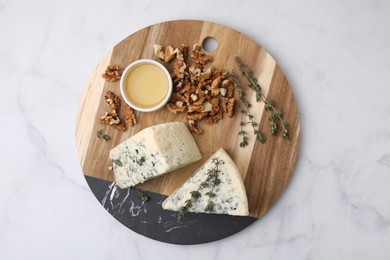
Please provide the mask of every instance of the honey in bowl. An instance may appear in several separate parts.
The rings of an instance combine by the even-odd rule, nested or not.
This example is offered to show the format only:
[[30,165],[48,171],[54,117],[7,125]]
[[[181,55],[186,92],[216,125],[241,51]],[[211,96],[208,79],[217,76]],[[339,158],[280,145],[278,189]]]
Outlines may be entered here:
[[164,105],[169,98],[170,92],[172,87],[169,75],[165,68],[162,68],[162,65],[152,60],[141,60],[134,64],[129,66],[132,66],[128,69],[123,77],[121,84],[121,88],[122,93],[125,97],[125,99],[129,105],[138,110],[145,111],[152,111],[157,109]]
[[125,93],[130,102],[140,107],[145,108],[150,108],[155,106],[162,102],[166,96],[168,91],[168,80],[166,76],[162,70],[158,67],[152,64],[141,64],[136,66],[126,75],[124,83],[124,87]]

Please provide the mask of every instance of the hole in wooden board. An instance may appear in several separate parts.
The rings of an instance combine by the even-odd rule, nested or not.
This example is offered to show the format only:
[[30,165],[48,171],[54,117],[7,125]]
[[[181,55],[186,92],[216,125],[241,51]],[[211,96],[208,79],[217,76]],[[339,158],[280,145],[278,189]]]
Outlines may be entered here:
[[203,49],[208,52],[212,52],[215,51],[218,45],[218,43],[216,39],[212,37],[207,37],[203,40],[202,45]]

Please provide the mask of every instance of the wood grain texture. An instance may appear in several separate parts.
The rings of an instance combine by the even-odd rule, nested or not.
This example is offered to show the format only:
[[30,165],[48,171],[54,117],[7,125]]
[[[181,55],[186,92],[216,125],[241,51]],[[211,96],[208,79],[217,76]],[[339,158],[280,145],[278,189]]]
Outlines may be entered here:
[[[85,175],[107,180],[113,182],[113,173],[106,169],[111,163],[109,159],[109,151],[118,144],[146,127],[161,123],[175,121],[185,121],[184,114],[174,115],[164,108],[156,112],[146,113],[135,112],[139,123],[122,134],[108,126],[104,126],[97,123],[98,119],[108,108],[104,101],[104,95],[106,91],[110,90],[120,96],[119,82],[105,82],[101,76],[108,64],[118,64],[123,68],[137,59],[146,58],[156,59],[153,55],[153,44],[180,46],[181,42],[191,46],[195,43],[201,43],[207,37],[214,37],[218,43],[217,49],[210,54],[214,57],[213,66],[228,70],[235,69],[234,57],[239,56],[253,71],[263,89],[263,93],[276,102],[278,108],[284,112],[284,118],[290,124],[291,138],[286,141],[280,135],[272,137],[269,134],[268,112],[264,111],[264,104],[255,102],[255,94],[251,90],[246,91],[248,98],[252,103],[256,122],[260,124],[260,130],[266,134],[267,140],[266,145],[255,141],[251,134],[249,145],[245,148],[240,148],[238,133],[241,116],[237,108],[233,118],[225,118],[217,124],[212,126],[201,124],[204,129],[204,134],[194,137],[203,156],[202,160],[192,165],[139,185],[140,188],[163,194],[168,196],[180,185],[216,151],[221,147],[225,149],[236,163],[243,177],[249,201],[250,216],[259,217],[268,211],[284,190],[293,171],[298,152],[300,125],[297,107],[295,103],[292,91],[283,73],[270,54],[254,41],[239,32],[218,24],[202,21],[182,20],[160,23],[143,29],[131,35],[119,43],[106,55],[95,69],[87,83],[81,99],[76,121],[76,139],[82,170]],[[96,137],[97,130],[104,130],[112,139],[108,142],[104,142]]]

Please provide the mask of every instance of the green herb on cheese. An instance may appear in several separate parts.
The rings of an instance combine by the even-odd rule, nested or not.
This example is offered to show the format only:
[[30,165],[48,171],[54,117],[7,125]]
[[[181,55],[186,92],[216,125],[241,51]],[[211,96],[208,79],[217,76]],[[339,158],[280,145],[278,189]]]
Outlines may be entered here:
[[199,192],[201,189],[210,188],[209,192],[204,193],[204,195],[209,197],[207,205],[205,209],[203,209],[207,212],[213,212],[215,204],[211,199],[215,197],[214,188],[220,184],[220,179],[217,177],[220,172],[219,167],[223,162],[222,160],[218,160],[218,158],[212,158],[213,167],[207,171],[207,176],[206,180],[200,183],[198,189],[190,192],[191,197],[184,202],[184,204],[177,213],[176,218],[177,218],[177,222],[181,223],[183,221],[185,213],[192,207],[194,203],[196,203],[197,199],[201,197],[201,193]]

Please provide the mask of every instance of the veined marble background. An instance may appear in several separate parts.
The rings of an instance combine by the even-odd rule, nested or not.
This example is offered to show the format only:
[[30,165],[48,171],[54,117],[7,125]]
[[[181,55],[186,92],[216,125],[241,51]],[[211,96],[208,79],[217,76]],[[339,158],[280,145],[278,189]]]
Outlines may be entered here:
[[[355,259],[390,259],[390,2],[385,0],[275,1],[146,1],[0,0],[0,73],[1,85],[0,134],[1,140],[0,161],[0,259]],[[301,145],[296,168],[290,184],[276,205],[262,218],[251,226],[232,237],[208,244],[192,246],[180,246],[162,243],[141,236],[124,227],[106,212],[89,189],[79,167],[74,136],[76,110],[85,83],[89,75],[104,54],[123,38],[148,25],[174,19],[203,19],[229,26],[251,37],[269,51],[279,63],[293,88],[301,116]]]

